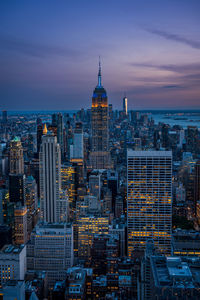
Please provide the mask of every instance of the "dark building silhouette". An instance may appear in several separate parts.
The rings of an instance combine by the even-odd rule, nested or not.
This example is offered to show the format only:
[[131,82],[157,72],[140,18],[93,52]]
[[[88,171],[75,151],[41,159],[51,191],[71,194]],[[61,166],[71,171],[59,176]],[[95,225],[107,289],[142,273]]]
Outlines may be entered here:
[[64,128],[63,121],[63,117],[61,113],[56,113],[58,114],[53,114],[52,117],[52,124],[53,130],[57,136],[57,141],[60,146],[61,151],[61,155],[63,158],[64,152],[64,139],[63,134]]
[[186,145],[187,151],[194,153],[200,153],[199,146],[199,137],[198,128],[195,126],[188,126],[186,130],[186,135],[185,133],[186,139]]
[[20,174],[16,175],[14,174],[10,174],[9,177],[9,196],[10,202],[16,203],[19,202],[22,204],[20,205],[25,205],[25,196],[26,198],[25,191],[25,181],[26,179],[24,174]]
[[161,132],[162,132],[162,147],[167,149],[169,146],[169,133],[168,135],[169,129],[167,124],[163,124]]
[[9,244],[13,243],[12,242],[12,228],[10,226],[4,225],[0,225],[0,250],[4,245]]
[[43,133],[43,129],[42,120],[39,118],[37,118],[37,153],[39,156],[40,147]]
[[195,216],[196,214],[196,206],[198,201],[200,201],[200,160],[198,161],[197,162],[195,166],[194,179],[194,200]]

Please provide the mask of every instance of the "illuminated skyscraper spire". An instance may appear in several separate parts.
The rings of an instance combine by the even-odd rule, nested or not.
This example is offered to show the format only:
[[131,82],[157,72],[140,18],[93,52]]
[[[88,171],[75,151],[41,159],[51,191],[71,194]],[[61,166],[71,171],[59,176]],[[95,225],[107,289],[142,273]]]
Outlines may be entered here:
[[46,135],[48,132],[47,127],[45,122],[43,130],[43,135]]
[[127,102],[128,100],[126,96],[126,93],[123,94],[125,94],[123,100],[123,111],[126,116],[127,116],[128,113],[127,106],[128,103]]
[[90,161],[92,169],[105,169],[110,168],[110,162],[109,143],[108,120],[108,100],[106,90],[103,88],[101,80],[101,62],[99,56],[99,66],[98,79],[98,83],[93,92],[92,103],[91,122],[92,120],[92,144],[90,156]]
[[100,55],[99,58],[99,66],[98,79],[98,87],[99,87],[103,86],[101,84],[101,66]]

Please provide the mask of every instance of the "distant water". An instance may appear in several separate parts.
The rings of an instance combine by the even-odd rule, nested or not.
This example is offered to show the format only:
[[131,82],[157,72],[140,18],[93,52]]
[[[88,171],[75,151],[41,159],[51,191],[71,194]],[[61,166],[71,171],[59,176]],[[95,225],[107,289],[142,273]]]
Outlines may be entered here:
[[157,124],[160,122],[168,124],[171,126],[178,125],[184,128],[187,128],[187,126],[197,126],[200,130],[200,114],[195,115],[191,114],[180,116],[175,115],[169,116],[165,114],[161,114],[157,113],[159,114],[152,114],[152,118],[155,120],[155,124]]
[[160,122],[167,124],[168,124],[171,126],[178,125],[184,128],[185,128],[188,126],[197,126],[200,130],[200,113],[192,113],[186,112],[186,113],[179,115],[180,114],[158,113],[154,113],[153,112],[152,117],[155,121],[155,124],[157,124]]

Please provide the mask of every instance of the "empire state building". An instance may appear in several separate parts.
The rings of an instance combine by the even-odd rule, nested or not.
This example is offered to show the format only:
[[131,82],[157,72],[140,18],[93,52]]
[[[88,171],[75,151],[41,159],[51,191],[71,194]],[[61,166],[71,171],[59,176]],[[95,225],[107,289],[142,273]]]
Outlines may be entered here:
[[96,87],[93,92],[92,103],[92,118],[91,116],[92,122],[92,151],[90,155],[90,163],[93,169],[105,169],[110,168],[110,160],[109,145],[108,122],[108,102],[107,95],[106,91],[102,85],[101,70],[101,65],[99,60],[98,83]]

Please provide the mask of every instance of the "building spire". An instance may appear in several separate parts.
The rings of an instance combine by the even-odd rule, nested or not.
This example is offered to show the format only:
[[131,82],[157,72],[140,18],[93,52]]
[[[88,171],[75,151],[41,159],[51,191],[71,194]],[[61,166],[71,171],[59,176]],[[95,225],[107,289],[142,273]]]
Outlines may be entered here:
[[44,125],[43,131],[43,135],[46,135],[48,131],[47,129],[46,122]]
[[101,66],[100,55],[99,58],[99,66],[98,79],[98,87],[99,87],[103,86],[101,84]]

